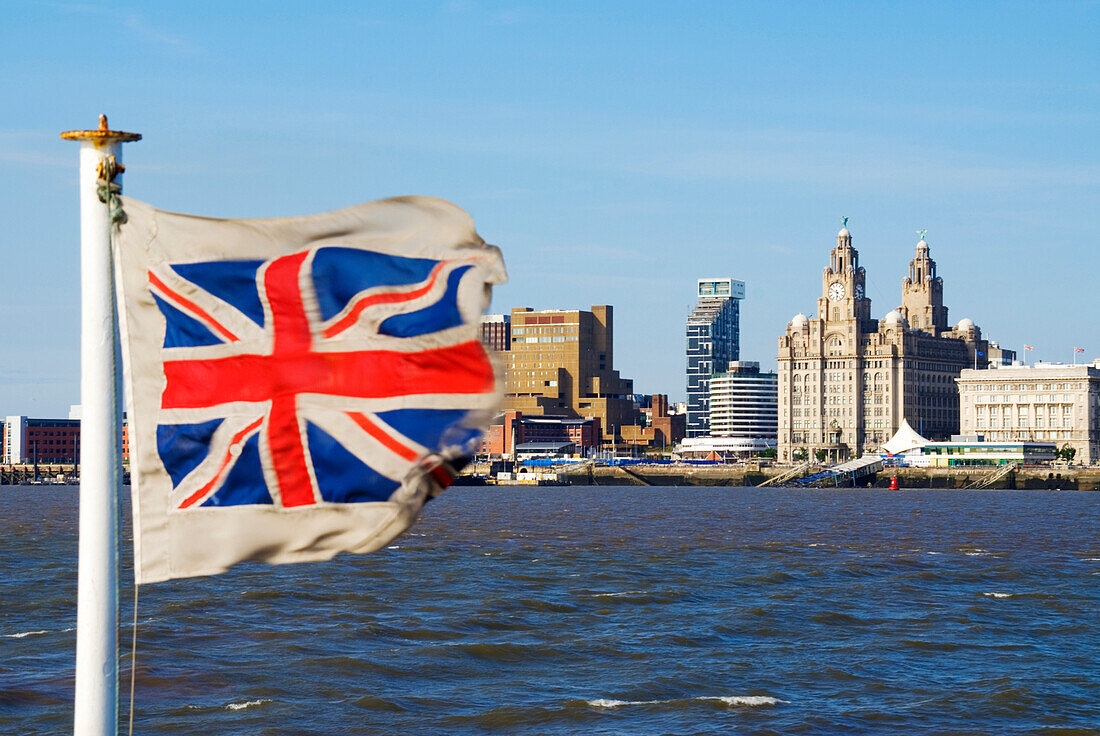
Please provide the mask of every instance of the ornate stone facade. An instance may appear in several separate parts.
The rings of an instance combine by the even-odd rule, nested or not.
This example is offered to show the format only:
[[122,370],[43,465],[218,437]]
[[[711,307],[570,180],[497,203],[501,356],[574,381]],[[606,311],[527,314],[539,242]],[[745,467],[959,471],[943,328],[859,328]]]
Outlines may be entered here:
[[[893,435],[904,418],[927,438],[944,439],[959,430],[959,399],[955,380],[964,368],[987,366],[991,348],[976,325],[966,318],[949,330],[943,298],[943,284],[924,238],[919,242],[907,276],[902,283],[902,305],[880,320],[871,318],[871,301],[865,293],[866,275],[846,226],[839,232],[827,266],[823,271],[821,296],[817,301],[817,317],[796,314],[779,340],[779,459],[790,460],[804,451],[811,457],[820,450],[831,461],[856,457],[879,446]],[[997,350],[998,357],[1011,351]]]
[[1044,363],[1027,366],[1019,365],[988,370],[964,370],[958,380],[961,396],[961,424],[963,434],[979,435],[991,442],[1053,442],[1060,448],[1068,446],[1076,450],[1073,462],[1091,464],[1100,460],[1100,358],[1091,364],[1075,365]]

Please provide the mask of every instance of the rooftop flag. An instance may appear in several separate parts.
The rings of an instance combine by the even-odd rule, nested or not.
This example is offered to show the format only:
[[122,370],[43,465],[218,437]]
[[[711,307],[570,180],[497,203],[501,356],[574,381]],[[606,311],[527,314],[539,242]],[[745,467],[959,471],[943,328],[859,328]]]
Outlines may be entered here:
[[1035,349],[1031,346],[1026,344],[1023,346],[1025,350],[1032,351]]
[[1074,347],[1074,352],[1077,353],[1081,353],[1085,352],[1084,348],[1076,347]]
[[500,401],[500,375],[477,338],[477,325],[494,285],[507,280],[499,250],[482,242],[466,212],[440,199],[409,197],[370,203],[315,216],[259,220],[218,220],[164,212],[132,199],[121,200],[128,219],[115,239],[131,449],[136,579],[140,583],[221,572],[244,559],[278,563],[328,559],[341,551],[370,552],[385,546],[415,520],[424,501],[451,482],[450,465],[470,453]]

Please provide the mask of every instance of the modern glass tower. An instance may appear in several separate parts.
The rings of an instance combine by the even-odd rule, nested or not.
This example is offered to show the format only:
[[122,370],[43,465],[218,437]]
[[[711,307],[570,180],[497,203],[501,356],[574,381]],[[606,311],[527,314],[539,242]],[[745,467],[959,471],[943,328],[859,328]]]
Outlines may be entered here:
[[730,362],[739,360],[739,302],[745,296],[745,283],[728,278],[699,279],[697,287],[698,301],[687,320],[686,332],[687,340],[687,396],[688,412],[686,433],[689,438],[709,435],[709,383],[712,375],[726,371]]

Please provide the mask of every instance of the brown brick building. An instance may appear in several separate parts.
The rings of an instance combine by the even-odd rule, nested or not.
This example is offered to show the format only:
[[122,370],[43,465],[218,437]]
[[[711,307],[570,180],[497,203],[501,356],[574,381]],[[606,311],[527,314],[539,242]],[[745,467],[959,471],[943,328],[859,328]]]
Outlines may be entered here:
[[511,313],[511,350],[501,355],[505,362],[505,411],[518,411],[527,416],[551,416],[598,419],[604,444],[614,444],[621,436],[622,427],[638,424],[638,414],[632,399],[632,380],[622,378],[613,367],[613,308],[602,304],[585,310],[551,310],[535,311],[530,308],[514,308]]
[[622,431],[622,438],[628,444],[652,447],[668,447],[679,443],[686,436],[686,414],[670,414],[667,395],[654,393],[649,399],[650,406],[642,411],[646,416],[646,426],[635,425],[624,427]]

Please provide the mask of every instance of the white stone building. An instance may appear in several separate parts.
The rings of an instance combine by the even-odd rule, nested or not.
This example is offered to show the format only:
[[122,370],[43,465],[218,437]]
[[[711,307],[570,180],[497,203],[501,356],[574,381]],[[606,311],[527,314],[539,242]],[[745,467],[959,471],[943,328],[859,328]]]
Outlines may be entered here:
[[1068,445],[1076,450],[1074,462],[1090,464],[1100,461],[1100,358],[1090,364],[1074,365],[1055,363],[1040,363],[1033,365],[994,366],[985,370],[964,369],[957,381],[960,393],[961,433],[981,435],[990,441],[1032,441],[1053,442],[1060,448]]

